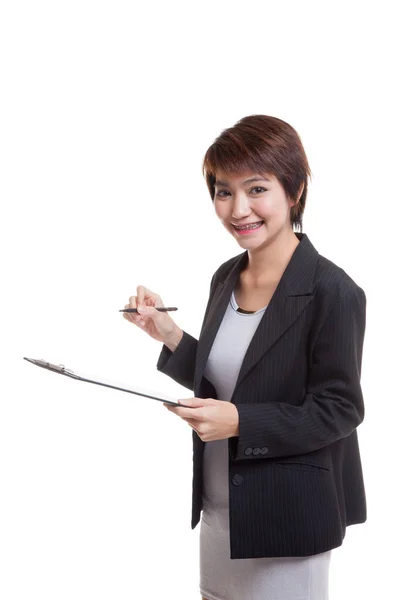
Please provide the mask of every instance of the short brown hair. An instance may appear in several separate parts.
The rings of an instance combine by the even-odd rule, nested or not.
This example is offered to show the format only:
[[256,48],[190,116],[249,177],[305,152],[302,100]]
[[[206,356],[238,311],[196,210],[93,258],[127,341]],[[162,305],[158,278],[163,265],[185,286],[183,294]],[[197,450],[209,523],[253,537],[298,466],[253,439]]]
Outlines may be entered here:
[[248,170],[267,175],[271,174],[275,176],[283,187],[288,198],[292,200],[296,199],[304,182],[304,188],[298,203],[291,208],[290,217],[292,227],[299,228],[302,232],[302,217],[306,202],[308,177],[312,178],[308,161],[300,137],[292,126],[278,118],[265,115],[253,115],[242,118],[233,127],[225,129],[208,149],[203,160],[203,172],[212,199],[214,202],[216,171],[221,170],[227,173],[240,173]]

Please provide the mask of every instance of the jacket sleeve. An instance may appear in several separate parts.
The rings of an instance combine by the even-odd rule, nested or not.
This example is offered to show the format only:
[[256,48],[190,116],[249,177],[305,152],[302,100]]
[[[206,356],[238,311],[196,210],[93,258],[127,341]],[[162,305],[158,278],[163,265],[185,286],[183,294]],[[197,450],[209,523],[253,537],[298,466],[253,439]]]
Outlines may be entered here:
[[301,404],[289,401],[260,404],[236,404],[239,415],[239,437],[229,438],[229,449],[232,460],[254,460],[307,453],[317,450],[351,434],[364,419],[364,404],[360,381],[366,316],[366,299],[364,291],[358,286],[354,285],[340,293],[334,300],[320,331],[313,350],[306,389]]
[[185,331],[183,331],[183,336],[176,349],[172,352],[167,346],[163,345],[157,364],[157,369],[161,372],[175,380],[179,384],[193,391],[196,355],[198,341]]
[[[163,345],[157,364],[157,369],[161,372],[175,380],[179,384],[193,391],[197,349],[198,340],[193,337],[185,331],[183,331],[183,336],[176,349],[172,352],[167,346]],[[212,298],[213,288],[216,278],[215,272],[211,280],[209,297],[203,321],[202,328],[204,324]]]

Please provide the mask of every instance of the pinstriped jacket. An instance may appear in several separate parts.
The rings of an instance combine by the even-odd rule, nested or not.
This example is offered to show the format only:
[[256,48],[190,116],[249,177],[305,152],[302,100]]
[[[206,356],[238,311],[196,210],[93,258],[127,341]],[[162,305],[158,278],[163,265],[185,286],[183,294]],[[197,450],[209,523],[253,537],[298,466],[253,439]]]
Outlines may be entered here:
[[[360,381],[366,314],[365,292],[339,267],[318,253],[305,233],[296,233],[299,241],[246,352],[231,400],[236,405],[239,416],[239,436],[229,438],[229,492],[230,558],[302,556],[320,553],[341,545],[348,525],[366,521],[366,498],[356,428],[364,419],[364,403]],[[194,392],[194,396],[217,398],[215,388],[203,375],[207,359],[237,280],[249,261],[246,251],[221,265],[212,277],[210,293],[198,341],[186,332],[174,352],[163,346],[157,365],[157,369]],[[193,430],[193,467],[192,530],[199,523],[202,506],[202,462],[205,444]]]

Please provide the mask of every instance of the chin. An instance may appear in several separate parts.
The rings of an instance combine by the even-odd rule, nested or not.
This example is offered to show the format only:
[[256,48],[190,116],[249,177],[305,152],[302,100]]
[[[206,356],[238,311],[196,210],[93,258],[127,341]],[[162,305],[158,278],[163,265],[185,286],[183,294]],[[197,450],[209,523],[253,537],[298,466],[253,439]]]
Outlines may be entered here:
[[239,246],[244,250],[254,251],[265,246],[268,242],[268,237],[264,237],[263,239],[259,240],[237,240]]

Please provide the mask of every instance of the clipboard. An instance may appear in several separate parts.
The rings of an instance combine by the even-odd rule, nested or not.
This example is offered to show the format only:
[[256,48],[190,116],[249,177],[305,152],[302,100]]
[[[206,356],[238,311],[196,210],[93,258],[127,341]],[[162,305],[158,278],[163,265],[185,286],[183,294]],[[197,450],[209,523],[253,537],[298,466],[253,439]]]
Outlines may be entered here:
[[177,406],[182,406],[182,405],[168,397],[164,397],[162,398],[156,395],[152,392],[149,393],[128,388],[113,384],[113,383],[105,381],[100,381],[85,375],[85,376],[79,374],[67,368],[63,365],[55,365],[40,359],[35,359],[23,357],[23,359],[35,365],[48,370],[71,378],[77,380],[103,386],[144,397],[160,401],[166,404]]

